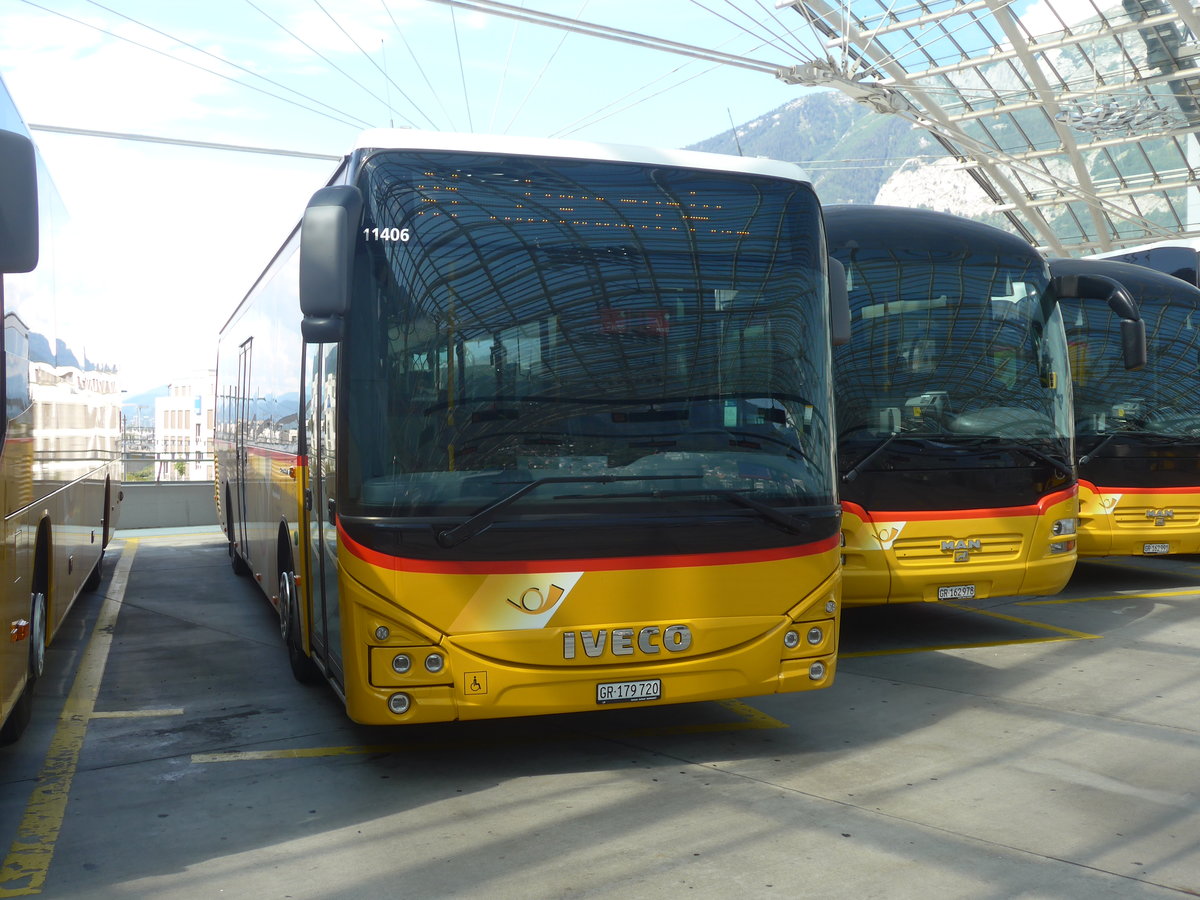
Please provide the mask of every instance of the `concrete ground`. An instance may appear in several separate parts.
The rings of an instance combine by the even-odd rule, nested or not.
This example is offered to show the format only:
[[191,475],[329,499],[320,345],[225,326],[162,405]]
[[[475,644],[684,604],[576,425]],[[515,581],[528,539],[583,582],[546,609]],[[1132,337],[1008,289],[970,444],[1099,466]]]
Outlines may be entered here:
[[1200,559],[1125,559],[1085,563],[1060,597],[851,610],[844,617],[840,668],[833,688],[818,693],[519,720],[388,729],[357,726],[347,720],[331,690],[300,686],[291,678],[272,611],[250,581],[233,576],[219,532],[123,531],[109,550],[101,591],[83,598],[51,650],[31,727],[20,743],[0,750],[0,895],[94,898],[659,898],[1158,898],[1200,895]]

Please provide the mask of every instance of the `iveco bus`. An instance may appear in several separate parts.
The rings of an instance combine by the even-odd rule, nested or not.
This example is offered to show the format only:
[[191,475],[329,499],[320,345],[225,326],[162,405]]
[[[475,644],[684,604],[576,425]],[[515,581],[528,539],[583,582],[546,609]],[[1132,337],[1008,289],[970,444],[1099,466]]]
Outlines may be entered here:
[[235,570],[252,573],[274,604],[295,675],[332,682],[355,721],[380,724],[486,718],[723,698],[825,687],[834,675],[840,608],[838,503],[833,455],[831,321],[845,321],[844,292],[831,287],[819,205],[808,180],[790,164],[692,153],[409,131],[375,131],[364,135],[222,330],[218,358],[218,497]]
[[1144,266],[1106,260],[1051,259],[1051,271],[1057,275],[1103,276],[1120,282],[1138,305],[1149,343],[1148,365],[1139,371],[1128,371],[1114,361],[1113,347],[1121,341],[1103,304],[1066,298],[1062,300],[1074,387],[1077,451],[1079,455],[1080,521],[1078,544],[1080,556],[1153,555],[1200,552],[1200,378],[1196,377],[1200,354],[1200,290],[1192,284]]
[[940,212],[874,206],[837,206],[826,209],[829,252],[844,264],[851,305],[852,339],[834,353],[845,549],[844,588],[846,604],[955,600],[1017,594],[1053,594],[1064,587],[1076,563],[1077,492],[1073,445],[1072,397],[1066,338],[1056,292],[1064,290],[1102,297],[1130,321],[1131,365],[1137,365],[1136,311],[1117,285],[1097,278],[1052,284],[1046,261],[1025,241],[998,229]]
[[0,419],[0,491],[4,515],[0,530],[0,601],[9,638],[0,643],[0,744],[18,739],[30,717],[33,687],[44,668],[46,649],[81,590],[99,584],[102,552],[117,523],[120,494],[120,414],[114,360],[100,355],[95,344],[82,345],[85,299],[77,292],[86,279],[74,266],[62,205],[28,131],[4,85],[0,81],[0,307],[4,324],[2,412]]

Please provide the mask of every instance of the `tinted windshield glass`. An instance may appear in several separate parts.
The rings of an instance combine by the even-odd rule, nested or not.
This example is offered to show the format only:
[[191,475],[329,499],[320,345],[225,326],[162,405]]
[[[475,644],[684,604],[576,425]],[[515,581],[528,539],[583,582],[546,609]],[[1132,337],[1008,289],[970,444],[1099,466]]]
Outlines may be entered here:
[[1139,297],[1140,315],[1146,325],[1149,364],[1141,370],[1127,371],[1122,364],[1120,324],[1106,304],[1068,299],[1061,301],[1067,330],[1074,383],[1077,432],[1082,435],[1122,431],[1139,431],[1170,436],[1200,436],[1200,312],[1189,303],[1168,304],[1143,295]]
[[1011,439],[1059,439],[1071,433],[1069,382],[1062,319],[1056,307],[1043,301],[1047,282],[1043,266],[1036,257],[982,258],[926,251],[903,252],[886,249],[859,249],[837,254],[847,264],[853,320],[853,340],[835,353],[839,429],[844,438],[864,438],[906,432],[946,436],[984,436]]
[[[833,502],[825,270],[818,209],[808,185],[766,178],[628,164],[438,153],[380,152],[367,161],[360,179],[366,204],[341,385],[355,460],[346,488],[348,508],[366,514],[470,514],[536,479],[555,479],[520,503],[521,512],[552,502],[556,514],[573,502],[589,513],[596,503],[651,502],[661,492],[735,491],[781,506]],[[671,500],[730,510],[726,497],[676,494]]]

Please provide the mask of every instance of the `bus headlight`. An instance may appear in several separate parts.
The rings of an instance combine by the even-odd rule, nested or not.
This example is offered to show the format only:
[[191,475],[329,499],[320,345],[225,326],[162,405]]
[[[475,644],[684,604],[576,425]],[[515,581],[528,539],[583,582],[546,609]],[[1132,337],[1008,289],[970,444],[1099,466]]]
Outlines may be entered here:
[[788,649],[794,649],[800,644],[800,638],[798,632],[794,630],[788,630],[785,634],[783,640],[784,646]]
[[439,653],[434,652],[425,657],[424,665],[427,671],[434,674],[441,672],[445,664],[444,657]]
[[401,715],[407,712],[411,706],[411,699],[407,693],[394,693],[388,699],[388,706],[390,711],[397,715]]
[[375,630],[374,634],[376,639],[381,642],[387,641],[390,636],[390,631],[387,626],[380,625]]
[[1075,540],[1070,540],[1068,541],[1054,542],[1049,545],[1049,552],[1052,554],[1058,554],[1070,552],[1075,549]]
[[811,664],[809,668],[809,676],[811,680],[816,681],[820,680],[824,677],[826,670],[825,664],[819,660]]
[[1072,535],[1076,534],[1077,526],[1075,518],[1057,519],[1052,525],[1051,532],[1053,536]]
[[824,637],[822,629],[814,626],[815,627],[810,628],[807,634],[808,643],[815,646],[821,643]]
[[392,661],[392,667],[395,672],[399,674],[404,674],[410,671],[412,662],[410,657],[407,654],[401,653],[395,656]]
[[826,600],[825,609],[826,613],[832,614],[836,611],[837,607],[837,601],[833,599]]

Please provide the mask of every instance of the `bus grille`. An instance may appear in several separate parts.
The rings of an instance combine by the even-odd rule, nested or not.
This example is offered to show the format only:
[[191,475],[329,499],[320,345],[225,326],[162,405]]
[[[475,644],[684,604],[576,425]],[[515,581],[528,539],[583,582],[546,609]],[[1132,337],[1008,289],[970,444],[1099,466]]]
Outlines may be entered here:
[[[998,533],[994,534],[973,534],[962,538],[920,537],[897,539],[892,546],[897,565],[909,567],[931,567],[954,563],[956,559],[956,550],[950,547],[944,548],[943,543],[959,547],[958,555],[967,554],[962,564],[986,564],[1006,562],[1020,559],[1022,552],[1022,536],[1018,533]],[[978,540],[978,548],[973,544]]]

